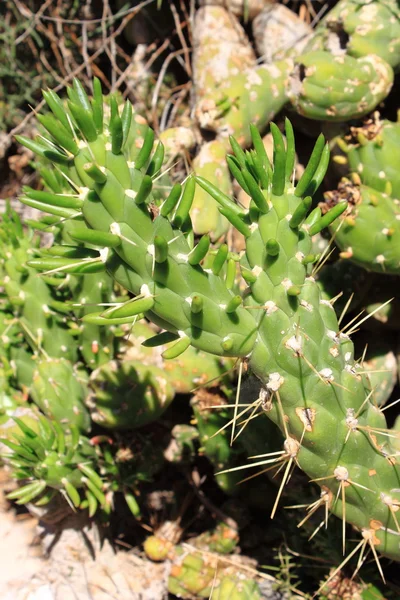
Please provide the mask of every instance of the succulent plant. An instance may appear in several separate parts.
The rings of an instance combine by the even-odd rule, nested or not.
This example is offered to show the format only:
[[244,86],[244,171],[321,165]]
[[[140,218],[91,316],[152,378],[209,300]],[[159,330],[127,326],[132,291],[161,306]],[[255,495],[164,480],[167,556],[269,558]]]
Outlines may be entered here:
[[66,429],[72,425],[76,427],[81,431],[88,431],[90,427],[90,419],[89,412],[85,405],[86,387],[86,378],[84,373],[75,368],[70,361],[60,358],[48,358],[37,361],[30,390],[31,397],[44,414],[62,426]]
[[124,360],[120,361],[114,360],[103,365],[91,373],[89,385],[91,390],[86,402],[90,407],[92,420],[107,429],[122,430],[138,428],[157,420],[168,407],[174,397],[174,391],[164,371],[154,366],[149,367],[137,361]]
[[172,567],[168,581],[168,591],[179,598],[207,598],[211,600],[261,600],[262,598],[258,583],[255,578],[250,577],[246,570],[240,572],[240,565],[224,564],[222,558],[216,555],[207,558],[195,552],[189,553],[182,550],[180,560],[176,559],[175,563]]
[[155,330],[146,320],[136,322],[131,328],[126,347],[122,348],[123,360],[139,361],[148,366],[154,366],[161,369],[176,393],[188,394],[200,387],[205,388],[218,385],[222,386],[227,385],[231,381],[235,364],[233,360],[199,351],[192,347],[188,347],[182,354],[173,361],[163,358],[163,352],[167,349],[166,345],[151,347],[150,338],[155,336]]
[[[41,415],[34,416],[30,414],[12,418],[19,428],[18,434],[13,428],[12,433],[0,438],[2,448],[1,457],[12,469],[14,478],[21,482],[20,488],[8,495],[9,499],[16,500],[18,504],[26,504],[30,501],[39,506],[48,504],[55,494],[61,493],[69,504],[77,508],[81,505],[83,492],[89,505],[89,510],[93,515],[99,504],[106,508],[107,503],[103,491],[103,482],[95,470],[96,460],[95,450],[87,438],[80,436],[78,429],[72,426],[70,434],[65,434],[62,428],[56,421],[52,421]],[[0,434],[6,431],[2,426]]]
[[[353,177],[353,181],[343,177],[336,190],[325,193],[325,204],[321,206],[325,211],[346,201],[349,207],[339,220],[331,225],[331,231],[334,236],[335,242],[341,251],[340,256],[345,259],[349,259],[354,263],[370,271],[397,275],[400,271],[400,257],[397,245],[397,239],[400,221],[397,217],[400,213],[396,200],[386,194],[373,189],[361,183],[358,177]],[[368,242],[372,237],[373,243]]]
[[318,24],[312,37],[308,44],[307,49],[311,50],[322,49],[328,49],[334,54],[339,56],[344,54],[357,58],[369,55],[377,55],[397,70],[400,64],[400,13],[398,3],[394,0],[370,0],[366,2],[360,2],[356,0],[340,0]]
[[373,54],[369,54],[360,58],[355,58],[349,55],[340,55],[336,56],[325,50],[315,50],[303,54],[295,58],[293,71],[290,78],[289,97],[294,107],[299,114],[310,119],[329,121],[346,121],[364,116],[376,107],[389,94],[393,81],[393,71],[390,65],[380,57]]
[[[66,139],[53,139],[52,151],[44,142],[25,142],[49,158],[64,163],[77,188],[76,206],[68,209],[68,216],[83,216],[91,232],[80,241],[99,245],[98,257],[89,253],[78,261],[62,257],[33,259],[29,265],[43,271],[58,268],[71,273],[106,269],[118,282],[136,296],[124,304],[88,316],[92,322],[109,324],[133,321],[142,313],[167,331],[153,337],[151,344],[170,343],[163,357],[175,358],[191,345],[211,353],[235,357],[245,361],[262,383],[259,401],[269,418],[278,424],[285,437],[283,453],[266,460],[284,467],[283,485],[296,464],[323,488],[320,504],[361,530],[362,539],[356,548],[363,554],[368,549],[399,559],[396,517],[399,467],[388,446],[385,415],[370,400],[369,381],[357,369],[349,336],[355,324],[341,332],[331,302],[321,301],[319,289],[312,275],[311,237],[333,222],[347,207],[344,201],[322,216],[319,207],[311,211],[311,197],[324,177],[330,154],[322,136],[318,140],[299,184],[293,187],[294,137],[290,122],[286,123],[287,149],[277,127],[271,126],[275,144],[273,166],[268,162],[258,130],[250,128],[256,152],[246,155],[232,139],[235,156],[231,165],[242,187],[249,191],[253,201],[247,212],[202,178],[188,178],[183,192],[176,186],[155,216],[151,206],[151,174],[160,149],[151,157],[153,137],[149,132],[134,162],[128,160],[127,134],[116,111],[106,132],[98,108],[100,101],[96,82],[93,106],[74,84]],[[248,287],[243,296],[234,290],[237,262],[226,245],[221,245],[209,270],[200,265],[210,246],[206,235],[195,246],[188,217],[196,182],[210,192],[220,205],[220,212],[246,237],[246,249],[239,265]],[[74,145],[70,121],[80,143]],[[50,210],[58,204],[53,198]],[[97,160],[93,163],[89,147]]]
[[[232,187],[231,176],[225,159],[226,155],[226,142],[215,140],[202,145],[199,152],[193,161],[193,169],[196,174],[205,178],[210,181],[224,193],[227,195],[232,195]],[[213,239],[217,239],[228,230],[230,225],[228,220],[218,211],[218,205],[212,197],[202,188],[196,187],[194,198],[190,214],[194,230],[199,235],[210,234]]]
[[9,314],[13,316],[18,327],[27,343],[35,354],[39,355],[46,354],[53,357],[62,357],[75,360],[77,355],[77,349],[68,331],[65,316],[58,311],[62,308],[67,313],[63,300],[62,294],[58,297],[46,283],[43,278],[37,276],[37,272],[27,266],[27,262],[32,256],[36,250],[38,239],[34,240],[34,234],[32,230],[24,234],[22,225],[19,217],[15,211],[10,210],[3,215],[0,225],[0,236],[2,243],[0,250],[0,279],[5,292],[4,301]]
[[366,119],[360,127],[351,126],[348,135],[336,138],[337,145],[342,153],[339,157],[335,155],[334,159],[341,164],[346,164],[349,173],[357,173],[363,184],[397,199],[400,194],[400,179],[397,168],[396,159],[400,138],[400,123],[381,119],[377,112],[370,118]]

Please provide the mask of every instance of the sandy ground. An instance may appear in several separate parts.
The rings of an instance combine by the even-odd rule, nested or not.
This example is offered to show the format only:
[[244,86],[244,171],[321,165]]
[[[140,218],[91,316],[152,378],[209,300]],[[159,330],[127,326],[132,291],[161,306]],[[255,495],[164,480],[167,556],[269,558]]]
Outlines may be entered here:
[[[70,518],[56,543],[54,533],[47,531],[43,544],[39,542],[37,520],[26,514],[17,516],[8,506],[0,496],[0,600],[164,600],[169,567],[166,563],[158,565],[143,559],[139,554],[133,552],[116,552],[107,541],[101,541],[97,529],[85,521],[82,514]],[[43,552],[52,545],[52,549],[49,557],[44,557]]]

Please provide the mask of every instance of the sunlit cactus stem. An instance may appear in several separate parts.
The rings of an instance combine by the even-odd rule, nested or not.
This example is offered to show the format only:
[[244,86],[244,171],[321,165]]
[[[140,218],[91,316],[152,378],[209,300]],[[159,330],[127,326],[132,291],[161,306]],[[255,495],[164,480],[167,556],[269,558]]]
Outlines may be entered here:
[[[269,161],[257,128],[250,128],[254,151],[245,153],[235,139],[231,140],[233,153],[228,162],[232,173],[253,201],[247,211],[202,178],[189,177],[182,188],[177,185],[157,212],[151,204],[152,168],[148,166],[159,162],[159,147],[152,155],[153,135],[149,129],[137,157],[129,159],[129,139],[124,133],[121,144],[119,119],[126,125],[129,107],[101,128],[97,107],[100,102],[96,83],[93,107],[80,97],[76,83],[70,108],[71,132],[79,141],[79,152],[69,154],[54,139],[50,154],[42,141],[38,150],[57,161],[65,161],[82,205],[68,209],[75,218],[82,216],[91,231],[84,242],[99,248],[98,256],[78,259],[34,259],[29,264],[44,272],[57,268],[76,273],[102,267],[135,296],[124,304],[91,314],[90,319],[103,324],[132,323],[141,313],[165,330],[144,343],[148,345],[168,344],[163,357],[174,359],[191,346],[219,355],[235,357],[246,363],[262,383],[258,406],[280,427],[285,439],[282,451],[264,459],[268,465],[282,467],[283,478],[280,491],[296,465],[322,487],[321,505],[343,519],[343,548],[347,522],[352,523],[363,534],[357,549],[363,556],[369,548],[378,561],[377,552],[399,559],[400,532],[395,514],[399,503],[399,467],[388,443],[386,417],[374,403],[367,376],[358,369],[350,336],[357,323],[341,331],[333,306],[322,298],[312,272],[317,258],[312,251],[312,236],[333,223],[348,207],[342,200],[322,215],[320,207],[312,208],[311,198],[323,181],[330,155],[323,136],[319,137],[298,185],[293,184],[295,149],[292,125],[286,120],[286,148],[277,125],[270,125],[274,141],[274,161]],[[206,234],[195,244],[189,214],[196,184],[210,193],[218,203],[220,212],[245,238],[245,250],[241,259],[222,243],[209,268],[201,265],[209,251],[209,239]],[[87,175],[90,153],[94,153],[103,177]],[[237,284],[239,272],[248,286],[243,293]]]

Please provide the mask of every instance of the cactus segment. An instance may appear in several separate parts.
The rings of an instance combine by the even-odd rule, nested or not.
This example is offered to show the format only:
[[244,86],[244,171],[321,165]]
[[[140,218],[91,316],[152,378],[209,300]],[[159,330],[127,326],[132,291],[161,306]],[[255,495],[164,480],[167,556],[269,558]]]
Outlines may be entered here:
[[168,591],[178,597],[189,599],[194,597],[215,600],[262,600],[260,589],[257,580],[248,578],[246,571],[241,572],[239,564],[231,565],[223,562],[223,557],[216,555],[207,557],[195,552],[188,554],[182,552],[182,557],[177,557],[172,567],[168,581]]
[[398,376],[396,356],[392,350],[390,344],[385,340],[376,340],[368,343],[367,352],[361,367],[367,369],[373,392],[373,399],[377,406],[384,406],[388,401],[397,382]]
[[268,3],[258,15],[254,19],[252,23],[252,29],[255,43],[258,53],[266,63],[271,63],[275,60],[280,60],[290,55],[297,55],[303,52],[309,38],[313,31],[310,25],[306,22],[294,12],[284,5],[276,3]]
[[86,386],[82,377],[68,360],[62,359],[52,359],[48,358],[37,362],[30,391],[33,400],[45,415],[61,424],[66,428],[72,425],[83,431],[88,431],[90,427],[90,420],[89,413],[84,403],[86,392]]
[[295,109],[302,115],[311,119],[331,121],[344,121],[361,117],[375,108],[388,94],[392,86],[394,74],[391,66],[377,55],[370,55],[360,58],[354,58],[348,55],[332,56],[328,51],[317,50],[312,52],[308,52],[295,59],[295,65],[290,77],[290,84],[289,97]]
[[[193,161],[193,170],[196,175],[203,177],[215,185],[223,193],[228,196],[232,196],[232,185],[228,167],[225,160],[226,152],[226,144],[221,141],[215,140],[214,141],[203,144],[198,154]],[[196,234],[211,234],[213,239],[217,239],[228,230],[229,222],[224,218],[218,210],[218,206],[214,199],[200,187],[196,186],[194,201],[192,206],[191,215],[194,230]]]
[[[342,201],[348,202],[348,207],[340,219],[331,225],[331,230],[335,235],[335,241],[341,251],[341,258],[349,259],[356,264],[374,272],[392,274],[400,274],[400,256],[397,239],[400,233],[399,210],[396,201],[386,194],[382,193],[362,184],[353,183],[347,179],[343,179],[336,190],[325,194],[326,206],[330,208],[339,206]],[[373,233],[374,244],[367,243]]]
[[[228,137],[233,134],[242,146],[250,145],[249,125],[254,124],[262,130],[287,101],[285,84],[292,65],[291,61],[282,61],[269,65],[255,66],[255,56],[240,24],[229,11],[219,6],[204,6],[197,11],[194,32],[193,76],[195,96],[195,116],[201,128],[216,131],[218,140],[226,143]],[[243,72],[239,73],[238,64]]]
[[43,352],[53,357],[64,357],[75,361],[77,354],[77,348],[68,332],[68,328],[62,315],[58,314],[52,307],[63,301],[63,293],[53,293],[51,289],[34,270],[27,266],[30,257],[34,251],[32,247],[37,243],[31,230],[27,236],[23,236],[21,223],[17,214],[10,210],[2,216],[2,221],[0,225],[0,238],[3,242],[0,249],[0,276],[9,308],[15,319],[14,323],[21,332],[34,353],[39,354]]
[[306,50],[330,49],[334,55],[340,56],[345,53],[349,56],[357,58],[369,55],[377,55],[397,71],[400,64],[400,13],[398,3],[394,0],[373,0],[369,2],[360,2],[356,0],[340,0],[329,12],[325,18],[321,20],[307,46]]
[[344,152],[344,157],[348,164],[349,172],[357,174],[365,185],[390,196],[395,199],[400,196],[400,179],[396,158],[400,141],[400,123],[379,119],[379,114],[376,112],[371,119],[367,120],[361,127],[352,127],[348,136],[343,139],[339,138],[337,141],[340,148]]
[[91,410],[91,419],[106,429],[121,430],[138,428],[157,420],[168,407],[174,396],[174,391],[165,374],[162,370],[154,366],[150,368],[137,361],[124,360],[123,362],[112,361],[103,365],[94,371],[91,375],[89,384],[91,391],[87,399],[87,403]]
[[193,62],[193,79],[196,97],[194,102],[198,103],[200,99],[212,95],[216,88],[227,82],[238,73],[238,64],[243,68],[249,68],[255,65],[256,58],[253,50],[239,21],[227,10],[221,6],[203,6],[196,11],[195,20],[193,29],[194,35],[193,45],[194,49]]

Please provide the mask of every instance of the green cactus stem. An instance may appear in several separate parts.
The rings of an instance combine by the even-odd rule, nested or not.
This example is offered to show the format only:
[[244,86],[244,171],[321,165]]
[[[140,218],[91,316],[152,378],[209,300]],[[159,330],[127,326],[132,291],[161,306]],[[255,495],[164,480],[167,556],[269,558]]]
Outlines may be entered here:
[[0,225],[0,238],[2,242],[0,249],[0,283],[4,288],[9,314],[12,314],[26,342],[36,354],[44,353],[54,357],[63,357],[75,361],[77,354],[76,345],[69,334],[65,316],[58,312],[58,308],[63,305],[63,293],[57,295],[35,271],[26,265],[27,261],[34,255],[38,240],[31,229],[24,235],[21,221],[15,211],[9,210],[2,217]]
[[392,197],[397,200],[400,195],[400,178],[396,159],[400,140],[400,123],[380,119],[377,112],[359,127],[351,127],[348,135],[337,139],[337,144],[343,154],[334,158],[342,164],[346,162],[350,173],[357,173],[363,184]]
[[149,367],[154,366],[162,370],[176,393],[189,394],[200,386],[207,387],[218,385],[226,385],[231,381],[235,364],[234,360],[214,356],[189,347],[173,361],[164,359],[162,355],[169,346],[165,345],[154,347],[142,345],[147,341],[151,344],[150,340],[155,334],[155,330],[144,320],[134,324],[130,331],[127,347],[122,349],[124,360],[140,361]]
[[[376,339],[369,340],[364,335],[363,339],[367,344],[367,349],[364,360],[362,362],[362,368],[367,370],[373,392],[373,399],[377,406],[384,406],[390,398],[398,379],[397,362],[396,357],[392,349],[393,345],[390,344],[388,338],[378,340]],[[357,338],[357,347],[360,347],[360,342]]]
[[195,20],[193,27],[194,40],[193,45],[194,49],[193,56],[193,78],[195,98],[195,103],[199,102],[201,98],[208,97],[214,93],[216,88],[235,77],[241,70],[255,66],[256,59],[253,49],[239,21],[225,8],[221,6],[203,6],[196,11]]
[[[226,161],[226,143],[218,140],[202,144],[199,152],[193,161],[192,167],[196,174],[205,178],[221,190],[221,192],[229,196],[232,195],[232,185],[230,173]],[[228,220],[222,216],[218,209],[218,205],[212,197],[204,190],[197,185],[190,215],[195,233],[199,235],[209,234],[213,241],[217,239],[227,231],[230,225]]]
[[[320,185],[328,165],[329,151],[322,136],[318,139],[307,166],[295,188],[292,182],[295,150],[291,124],[286,122],[287,149],[277,127],[271,126],[275,144],[273,166],[267,161],[259,132],[252,126],[255,154],[243,155],[238,143],[232,142],[234,152],[233,169],[239,176],[239,183],[250,191],[252,203],[247,212],[200,177],[195,180],[219,202],[221,212],[246,237],[246,248],[240,263],[240,271],[249,288],[241,295],[236,291],[230,265],[238,264],[226,245],[221,246],[211,268],[203,269],[200,263],[209,250],[207,236],[194,245],[188,214],[193,196],[193,179],[188,179],[181,197],[175,192],[164,202],[157,217],[150,206],[151,179],[146,172],[153,141],[149,133],[134,164],[128,164],[121,145],[104,140],[93,125],[97,120],[97,113],[81,104],[72,109],[80,150],[69,155],[60,147],[51,151],[50,157],[58,161],[67,160],[77,191],[88,185],[91,191],[82,195],[81,211],[98,242],[103,241],[98,257],[70,261],[64,258],[55,262],[45,258],[30,261],[30,265],[44,271],[60,266],[64,271],[81,272],[94,265],[107,269],[117,282],[135,294],[135,299],[98,314],[98,323],[132,322],[142,313],[165,329],[152,343],[169,343],[164,358],[175,358],[191,345],[211,353],[240,358],[262,382],[259,404],[282,431],[285,439],[282,454],[265,460],[284,469],[283,485],[296,464],[322,487],[321,506],[326,506],[345,523],[351,523],[361,531],[362,539],[356,548],[363,553],[368,549],[398,559],[400,535],[394,515],[398,502],[399,466],[388,445],[386,417],[371,401],[369,383],[366,376],[357,372],[350,335],[356,323],[342,332],[331,302],[321,300],[319,288],[312,275],[311,237],[332,223],[348,206],[342,201],[322,216],[319,207],[311,211],[311,196]],[[97,144],[101,147],[102,182],[91,179],[84,168],[90,158],[88,148]],[[110,132],[111,139],[119,121],[115,117]]]
[[194,32],[193,80],[194,84],[194,113],[198,123],[201,128],[213,131],[217,134],[217,139],[227,145],[229,135],[233,135],[242,146],[251,145],[249,127],[251,123],[263,130],[278,111],[283,107],[287,100],[286,91],[286,82],[293,62],[284,60],[270,65],[256,66],[256,59],[250,44],[240,24],[228,10],[219,6],[204,6],[197,11]]
[[[348,208],[339,220],[331,225],[331,231],[334,236],[335,242],[341,251],[340,256],[345,259],[349,259],[354,263],[370,271],[395,275],[400,273],[400,253],[398,245],[398,241],[400,230],[400,210],[396,202],[388,195],[361,184],[358,177],[353,177],[353,182],[345,178],[338,184],[338,189],[325,194],[325,201],[324,210],[339,206],[343,202],[348,202]],[[373,243],[369,242],[373,235]]]
[[346,121],[364,116],[372,110],[389,94],[393,81],[393,71],[390,65],[378,56],[370,55],[360,58],[354,58],[348,55],[332,56],[330,52],[322,50],[307,52],[295,59],[295,65],[290,78],[289,98],[297,112],[307,118],[326,121]]
[[163,370],[154,366],[149,367],[137,361],[120,361],[114,360],[103,365],[91,373],[89,384],[91,390],[86,402],[90,408],[92,420],[107,429],[122,430],[138,428],[157,420],[169,406],[175,395],[173,388]]
[[37,361],[30,392],[33,400],[45,415],[56,421],[65,428],[73,425],[81,431],[88,431],[90,427],[90,419],[89,412],[85,406],[86,384],[84,373],[77,370],[72,363],[64,359],[53,359],[49,358]]
[[366,2],[360,2],[356,0],[340,0],[317,26],[314,35],[308,43],[307,50],[329,49],[335,55],[339,56],[344,54],[357,58],[373,54],[378,56],[389,64],[397,71],[400,65],[400,13],[398,3],[394,0],[374,0]]

